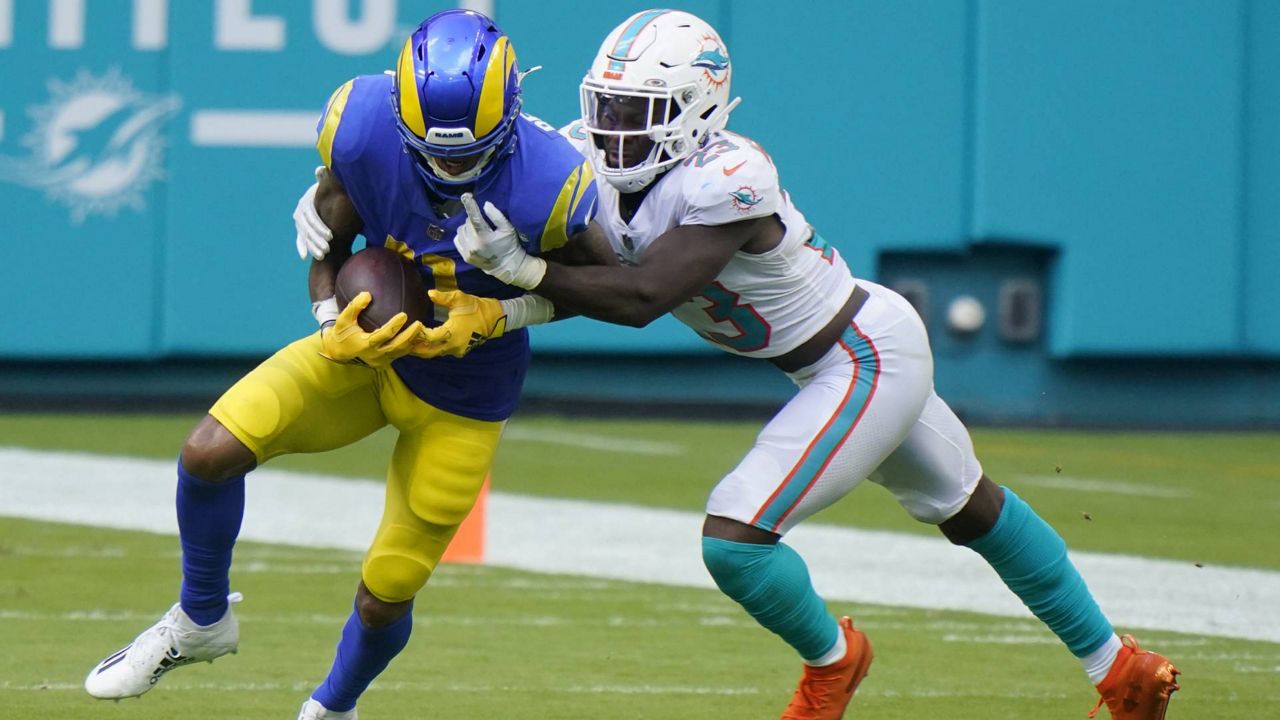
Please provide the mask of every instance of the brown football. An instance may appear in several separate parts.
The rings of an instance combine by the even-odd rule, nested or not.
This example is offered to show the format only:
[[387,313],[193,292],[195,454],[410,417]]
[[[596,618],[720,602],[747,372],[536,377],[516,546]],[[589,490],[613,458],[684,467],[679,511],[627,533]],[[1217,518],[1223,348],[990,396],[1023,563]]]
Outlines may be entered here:
[[345,308],[353,297],[364,291],[371,293],[372,301],[358,316],[359,326],[367,332],[375,331],[399,312],[405,312],[407,316],[406,326],[418,319],[424,321],[429,317],[429,304],[421,275],[415,265],[398,253],[382,247],[370,246],[356,253],[343,264],[336,279],[335,294],[340,309]]

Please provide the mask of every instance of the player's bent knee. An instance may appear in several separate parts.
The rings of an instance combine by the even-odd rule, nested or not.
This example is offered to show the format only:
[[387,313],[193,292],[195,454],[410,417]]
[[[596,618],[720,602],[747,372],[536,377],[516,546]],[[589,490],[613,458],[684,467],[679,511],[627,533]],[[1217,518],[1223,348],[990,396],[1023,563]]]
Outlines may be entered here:
[[384,551],[371,553],[366,559],[362,573],[362,579],[372,596],[386,603],[401,603],[412,599],[427,582],[434,569],[434,565],[421,556]]
[[941,526],[957,514],[954,512],[949,512],[949,509],[930,505],[915,505],[913,506],[904,506],[904,510],[915,520],[928,525]]
[[388,602],[373,595],[363,580],[358,587],[355,604],[357,612],[362,623],[369,628],[380,628],[390,625],[412,610],[412,599],[398,602]]
[[244,474],[257,465],[256,456],[219,422],[210,415],[206,415],[191,432],[184,443],[181,453],[183,468],[192,475],[208,482],[221,482]]

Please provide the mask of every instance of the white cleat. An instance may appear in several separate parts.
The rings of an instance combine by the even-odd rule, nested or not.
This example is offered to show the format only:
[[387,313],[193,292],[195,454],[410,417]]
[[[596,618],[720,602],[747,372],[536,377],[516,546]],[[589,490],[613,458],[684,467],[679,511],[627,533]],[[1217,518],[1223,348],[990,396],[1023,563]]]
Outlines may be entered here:
[[302,706],[298,715],[297,720],[357,720],[357,714],[355,709],[343,712],[339,712],[326,709],[321,703],[310,697]]
[[[238,645],[238,623],[230,606],[222,618],[210,626],[197,626],[181,608],[180,603],[174,605],[157,623],[143,632],[130,644],[101,661],[86,677],[85,689],[94,698],[115,700],[140,696],[152,688],[166,672],[186,664],[212,660],[223,655],[236,652]],[[228,596],[229,603],[238,603],[244,598],[237,592]]]

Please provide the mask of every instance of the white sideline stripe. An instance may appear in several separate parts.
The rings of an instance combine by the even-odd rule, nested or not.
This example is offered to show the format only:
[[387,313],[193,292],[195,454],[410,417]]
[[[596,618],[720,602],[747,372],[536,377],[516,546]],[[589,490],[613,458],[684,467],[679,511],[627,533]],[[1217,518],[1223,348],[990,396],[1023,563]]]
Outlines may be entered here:
[[[714,586],[702,565],[698,544],[702,513],[520,496],[495,492],[489,498],[488,564],[533,571],[707,588]],[[977,555],[938,538],[813,524],[796,530],[787,539],[806,559],[818,590],[826,599],[919,608],[960,610],[1025,619],[1030,614]],[[1199,569],[1189,562],[1083,552],[1071,553],[1105,612],[1122,629],[1152,629],[1280,643],[1280,571],[1209,566]],[[0,515],[175,534],[173,462],[0,448]],[[240,538],[254,541],[364,551],[378,523],[383,503],[383,484],[312,476],[262,469],[248,483],[247,509]]]
[[595,450],[632,454],[674,456],[685,455],[688,449],[680,444],[619,438],[603,435],[579,434],[569,435],[552,431],[518,427],[509,427],[503,434],[503,441],[524,441],[567,446]]
[[1130,483],[1110,480],[1088,479],[1065,476],[1016,476],[1017,482],[1036,486],[1092,493],[1108,493],[1142,497],[1185,498],[1192,497],[1193,493],[1189,490],[1151,484]]
[[312,147],[316,141],[316,123],[319,117],[316,111],[250,111],[228,110],[202,110],[192,112],[190,133],[192,145],[205,146],[273,147]]

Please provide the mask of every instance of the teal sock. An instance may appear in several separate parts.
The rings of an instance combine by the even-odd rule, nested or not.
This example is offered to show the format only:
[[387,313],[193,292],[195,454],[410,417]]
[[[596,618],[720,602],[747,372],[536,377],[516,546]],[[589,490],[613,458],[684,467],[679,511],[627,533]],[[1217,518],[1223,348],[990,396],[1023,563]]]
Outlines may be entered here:
[[985,558],[1005,583],[1067,646],[1076,657],[1083,657],[1096,650],[1110,639],[1114,631],[1092,596],[1080,574],[1068,558],[1066,545],[1062,538],[1022,500],[1008,488],[1004,488],[1004,504],[996,523],[987,534],[967,545]]
[[839,628],[834,618],[828,613],[824,602],[814,590],[804,561],[793,549],[781,542],[773,545],[734,542],[717,538],[703,537],[703,560],[718,587],[727,595],[736,601],[764,627],[778,635],[798,652],[803,659],[810,660],[818,658],[834,647],[839,637]]

